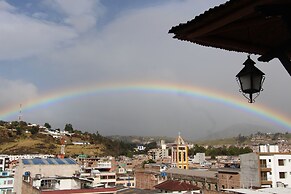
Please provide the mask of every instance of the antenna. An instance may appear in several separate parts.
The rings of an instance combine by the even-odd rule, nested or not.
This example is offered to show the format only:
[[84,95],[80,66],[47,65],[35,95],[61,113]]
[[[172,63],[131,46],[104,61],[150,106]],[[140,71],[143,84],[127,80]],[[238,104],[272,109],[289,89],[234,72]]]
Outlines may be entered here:
[[18,118],[19,122],[22,121],[22,104],[20,104],[19,114]]

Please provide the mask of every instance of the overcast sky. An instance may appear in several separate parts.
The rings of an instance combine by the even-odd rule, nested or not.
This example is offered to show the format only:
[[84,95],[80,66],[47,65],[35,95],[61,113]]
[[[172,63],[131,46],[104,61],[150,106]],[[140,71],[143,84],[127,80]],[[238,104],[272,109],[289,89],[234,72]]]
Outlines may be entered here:
[[[159,83],[201,88],[205,91],[217,91],[225,96],[231,96],[252,109],[264,107],[287,118],[291,116],[290,102],[291,96],[290,77],[281,64],[276,59],[268,63],[257,62],[258,56],[253,55],[252,58],[266,75],[263,91],[254,104],[248,104],[246,99],[239,93],[235,75],[243,68],[242,63],[247,59],[247,54],[239,53],[204,47],[172,38],[173,34],[168,34],[170,27],[187,22],[210,8],[225,2],[224,0],[101,0],[13,0],[9,1],[0,1],[0,97],[1,120],[18,120],[18,107],[22,103],[22,119],[27,122],[43,125],[46,121],[54,128],[63,129],[66,123],[71,123],[75,129],[93,132],[97,130],[103,135],[140,135],[177,136],[179,132],[189,139],[197,139],[213,132],[248,124],[273,129],[291,130],[287,126],[242,109],[226,105],[220,102],[179,93],[140,91],[116,91],[87,94],[29,108],[26,102],[35,101],[48,95],[75,88],[92,85],[149,83],[153,86]],[[5,114],[14,110],[14,114]]]

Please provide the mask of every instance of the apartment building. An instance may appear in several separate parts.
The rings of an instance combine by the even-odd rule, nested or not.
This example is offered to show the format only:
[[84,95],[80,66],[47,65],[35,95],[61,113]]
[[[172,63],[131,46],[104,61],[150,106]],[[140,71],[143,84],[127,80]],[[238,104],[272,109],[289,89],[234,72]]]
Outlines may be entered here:
[[37,158],[32,159],[24,159],[20,160],[15,172],[14,190],[17,194],[26,193],[28,192],[22,192],[22,186],[24,181],[39,189],[49,189],[53,190],[58,189],[60,190],[65,189],[81,189],[81,183],[77,180],[73,178],[75,173],[79,171],[79,166],[76,161],[70,158],[58,159],[60,158],[49,158],[45,159]]
[[291,154],[287,153],[279,153],[277,146],[273,145],[265,145],[260,148],[260,152],[256,153],[251,153],[240,155],[241,165],[240,164],[241,170],[241,186],[246,188],[251,186],[266,187],[270,187],[274,188],[279,187],[286,187],[291,188]]
[[0,172],[4,171],[9,168],[9,158],[5,155],[0,155]]
[[2,171],[1,173],[0,171],[0,194],[11,194],[13,191],[13,187],[14,179],[13,175],[6,171]]

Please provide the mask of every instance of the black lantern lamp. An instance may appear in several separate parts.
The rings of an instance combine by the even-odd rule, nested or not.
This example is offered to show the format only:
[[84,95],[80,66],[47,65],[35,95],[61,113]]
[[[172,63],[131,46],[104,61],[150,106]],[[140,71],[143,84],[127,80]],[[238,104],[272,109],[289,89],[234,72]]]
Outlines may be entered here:
[[[247,60],[242,64],[246,66],[236,75],[236,78],[239,84],[240,88],[240,92],[244,93],[243,94],[249,101],[251,103],[255,102],[255,98],[257,98],[262,90],[263,90],[262,87],[265,77],[263,72],[253,65],[256,63],[248,56]],[[252,95],[255,94],[255,96]]]

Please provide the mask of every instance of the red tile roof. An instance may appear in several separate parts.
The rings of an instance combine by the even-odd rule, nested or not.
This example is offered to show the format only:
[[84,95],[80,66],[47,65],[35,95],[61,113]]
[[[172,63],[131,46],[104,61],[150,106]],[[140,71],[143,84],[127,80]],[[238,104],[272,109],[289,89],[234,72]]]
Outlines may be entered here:
[[196,186],[182,181],[183,182],[179,181],[172,180],[168,180],[166,181],[154,186],[157,189],[171,191],[184,191],[199,190],[200,188]]

